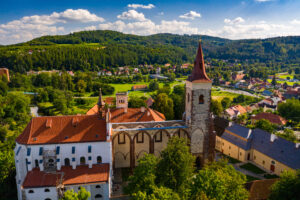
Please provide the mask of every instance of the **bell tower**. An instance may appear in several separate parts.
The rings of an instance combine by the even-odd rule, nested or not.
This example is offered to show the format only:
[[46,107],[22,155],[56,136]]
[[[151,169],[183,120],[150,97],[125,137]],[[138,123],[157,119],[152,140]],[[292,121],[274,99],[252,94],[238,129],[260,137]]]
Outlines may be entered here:
[[201,45],[201,41],[199,41],[199,44],[193,70],[191,74],[186,81],[186,91],[185,114],[185,118],[186,124],[189,128],[191,139],[191,153],[197,157],[197,165],[202,166],[206,163],[210,161],[214,160],[215,137],[210,110],[211,96],[212,81],[208,77],[206,73],[204,62],[203,53]]

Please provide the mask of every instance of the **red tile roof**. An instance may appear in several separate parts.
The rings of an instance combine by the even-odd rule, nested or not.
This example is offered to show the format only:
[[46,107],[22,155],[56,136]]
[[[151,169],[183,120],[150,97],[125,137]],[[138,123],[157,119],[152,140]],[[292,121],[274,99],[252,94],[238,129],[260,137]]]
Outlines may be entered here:
[[280,179],[268,179],[264,180],[257,180],[247,183],[246,184],[246,188],[249,192],[249,200],[266,200],[268,199],[271,192],[271,187],[275,182],[279,180]]
[[143,90],[148,88],[148,86],[146,85],[134,85],[133,87],[132,85],[132,90]]
[[255,120],[265,119],[269,121],[274,124],[282,125],[286,124],[287,120],[282,117],[281,116],[270,113],[260,113],[255,116],[251,118]]
[[15,141],[21,144],[42,144],[46,143],[50,144],[63,143],[86,142],[97,141],[106,141],[106,123],[104,119],[100,119],[98,115],[81,115],[79,116],[60,116],[38,117],[32,118],[32,119],[23,132]]
[[208,77],[206,73],[204,61],[202,49],[200,40],[199,43],[197,54],[196,57],[194,64],[194,67],[191,76],[189,76],[188,80],[195,83],[202,83],[206,82],[210,83],[212,82]]
[[47,173],[38,169],[40,168],[35,168],[27,173],[26,177],[23,183],[23,188],[46,187],[55,186],[62,180],[64,185],[73,185],[93,183],[103,182],[107,182],[109,179],[109,164],[95,164],[89,169],[88,165],[84,165],[78,166],[73,170],[71,166],[62,166],[61,170],[60,170],[55,173]]
[[121,108],[117,109],[114,109],[110,110],[110,122],[115,123],[125,122],[129,122],[156,121],[165,121],[166,118],[165,118],[164,114],[161,113],[152,109],[148,108],[143,112],[142,113],[141,108],[127,108],[127,112],[125,112],[125,109]]

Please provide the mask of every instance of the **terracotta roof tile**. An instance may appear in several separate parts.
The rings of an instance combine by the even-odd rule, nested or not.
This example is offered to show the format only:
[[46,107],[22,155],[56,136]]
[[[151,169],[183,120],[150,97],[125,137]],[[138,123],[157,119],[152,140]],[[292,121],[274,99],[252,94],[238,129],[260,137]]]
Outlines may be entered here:
[[165,121],[165,116],[161,113],[152,109],[148,108],[147,110],[146,108],[144,112],[141,112],[141,108],[127,108],[127,112],[125,112],[125,109],[121,108],[117,109],[112,109],[110,112],[111,116],[110,120],[112,123],[129,122],[133,122],[152,121]]
[[88,111],[86,114],[87,115],[94,115],[98,114],[98,105],[97,104],[95,105],[90,109]]
[[61,170],[57,171],[57,173],[47,173],[38,169],[40,168],[35,168],[27,173],[26,177],[23,183],[23,188],[43,187],[52,186],[56,186],[62,178],[64,185],[71,185],[84,184],[102,182],[107,182],[109,179],[109,164],[94,164],[90,169],[88,165],[84,165],[78,166],[73,170],[71,166],[62,166]]
[[251,118],[255,120],[265,119],[269,121],[274,124],[282,125],[286,124],[287,121],[282,117],[281,116],[270,113],[260,113],[255,116]]
[[22,134],[15,140],[21,144],[43,144],[48,143],[52,144],[61,143],[87,142],[96,141],[106,141],[106,124],[105,120],[99,119],[98,115],[83,115],[81,116],[59,116],[37,117],[33,118],[24,130]]
[[257,180],[247,183],[246,186],[247,190],[249,190],[249,200],[264,200],[268,199],[269,196],[271,191],[270,188],[275,182],[279,180],[280,179],[267,179],[265,180]]

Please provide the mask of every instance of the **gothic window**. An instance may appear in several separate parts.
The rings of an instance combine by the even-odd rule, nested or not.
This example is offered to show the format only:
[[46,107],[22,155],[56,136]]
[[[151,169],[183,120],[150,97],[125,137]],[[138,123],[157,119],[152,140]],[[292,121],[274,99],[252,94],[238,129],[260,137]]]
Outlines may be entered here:
[[136,137],[137,141],[137,143],[144,143],[144,133],[138,133]]
[[125,134],[124,133],[120,133],[119,135],[118,133],[118,144],[125,144]]
[[85,157],[81,157],[80,160],[80,165],[85,165],[86,163]]
[[97,156],[97,163],[102,163],[102,157],[101,156]]
[[205,96],[201,95],[199,97],[199,104],[204,104],[204,97]]
[[70,166],[70,162],[69,158],[65,158],[64,163],[65,161],[65,166]]
[[162,131],[158,131],[160,132],[156,133],[155,138],[155,142],[162,142]]

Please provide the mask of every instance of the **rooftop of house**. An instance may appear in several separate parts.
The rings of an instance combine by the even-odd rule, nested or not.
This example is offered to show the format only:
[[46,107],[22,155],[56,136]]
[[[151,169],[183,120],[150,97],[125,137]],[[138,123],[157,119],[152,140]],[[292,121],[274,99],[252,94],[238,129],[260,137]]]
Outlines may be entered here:
[[256,115],[251,118],[255,120],[265,119],[269,121],[274,124],[283,125],[287,123],[287,120],[280,116],[272,113],[260,113]]
[[249,192],[249,200],[267,199],[268,199],[271,191],[270,189],[273,184],[277,181],[279,180],[277,179],[267,179],[263,180],[256,180],[245,184],[246,188]]
[[22,134],[15,141],[20,144],[43,144],[47,143],[49,144],[66,143],[83,142],[102,141],[106,141],[106,123],[104,119],[100,119],[98,115],[79,115],[75,116],[58,116],[36,117],[32,118],[32,119],[24,130]]
[[[221,137],[226,140],[237,146],[246,150],[250,148],[254,149],[272,158],[277,161],[286,165],[294,169],[300,169],[300,145],[276,136],[260,129],[255,129],[251,131],[250,135],[249,137],[249,133],[250,129],[237,124],[233,124],[226,129]],[[248,137],[248,140],[244,140]]]
[[26,177],[23,183],[24,188],[47,187],[56,186],[58,180],[62,180],[64,185],[74,185],[83,184],[96,183],[107,182],[109,179],[109,164],[94,164],[90,169],[88,165],[83,165],[77,166],[75,170],[70,166],[62,166],[60,170],[55,173],[47,173],[44,171],[40,171],[39,168],[35,168],[27,173]]
[[121,108],[117,108],[115,109],[111,109],[110,112],[110,119],[109,121],[113,123],[130,122],[157,121],[165,121],[166,119],[164,115],[164,114],[161,113],[150,108],[126,108],[128,109]]

